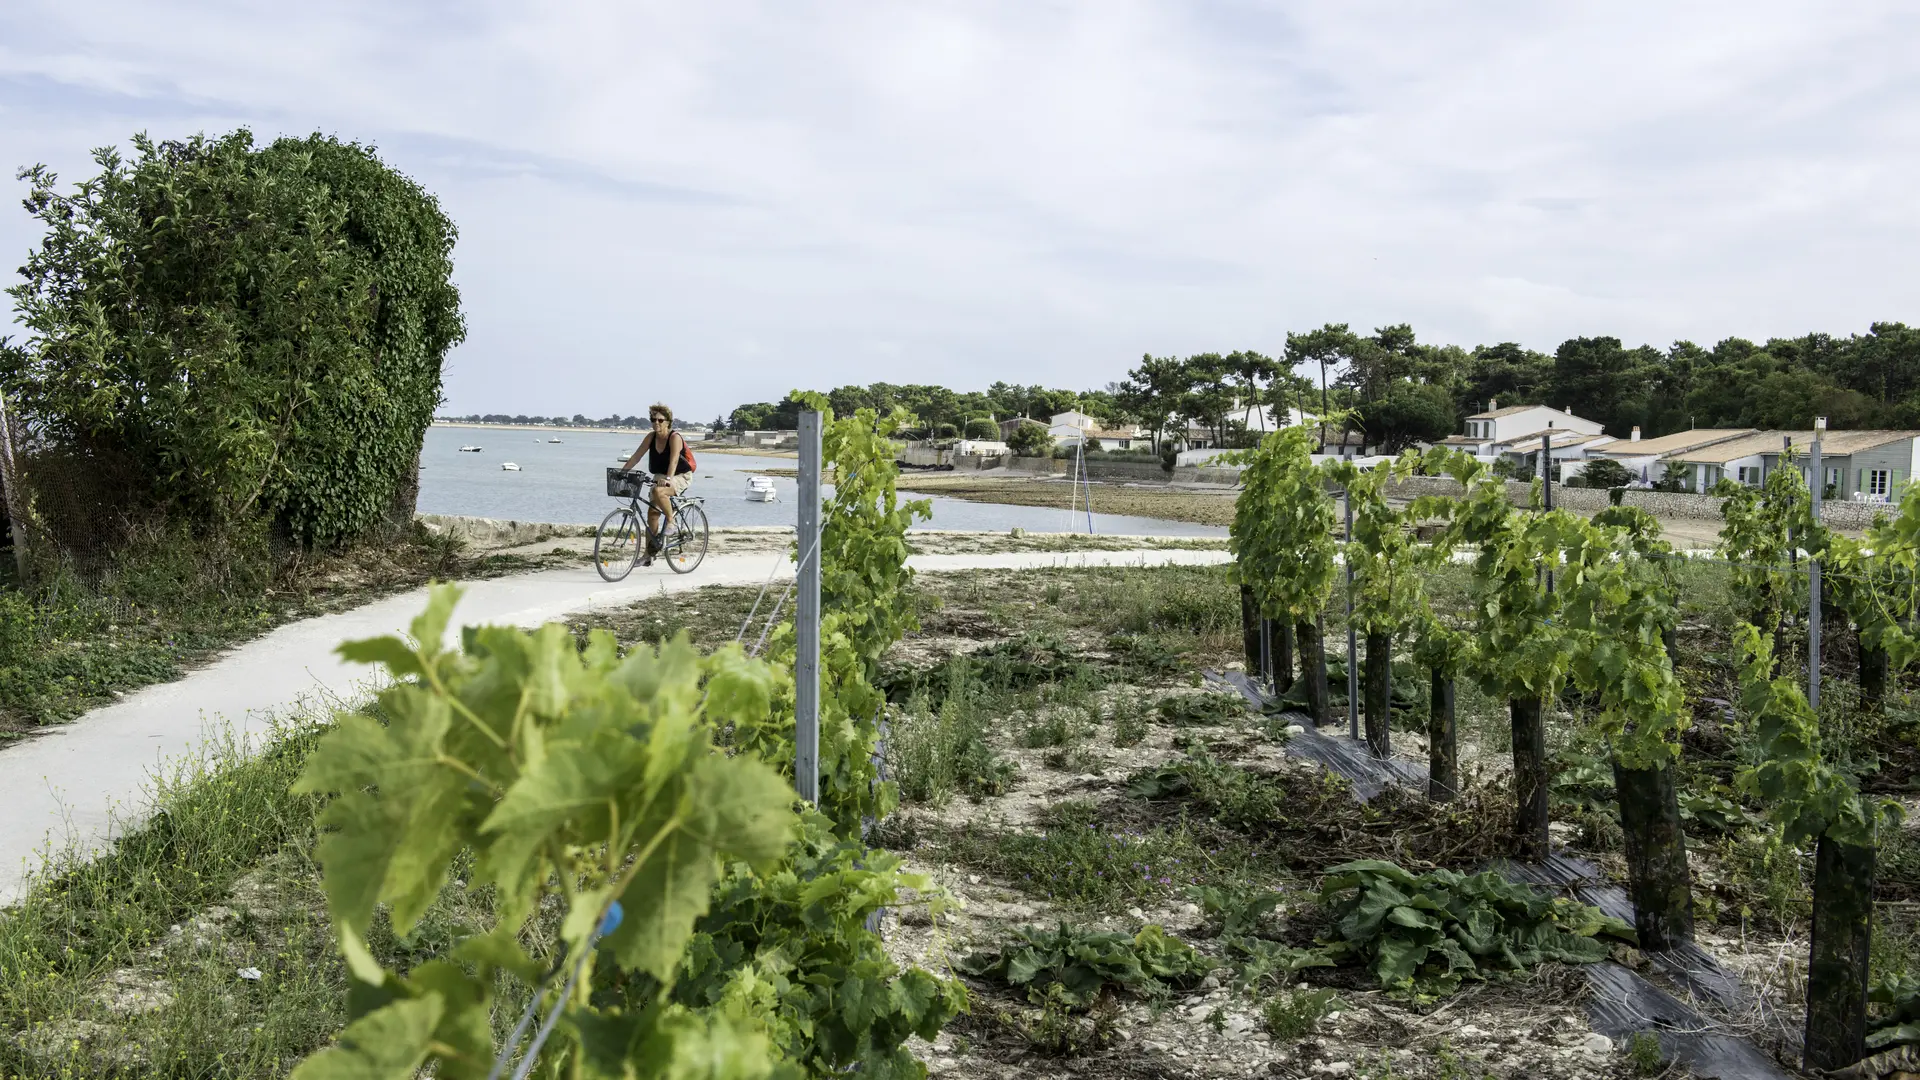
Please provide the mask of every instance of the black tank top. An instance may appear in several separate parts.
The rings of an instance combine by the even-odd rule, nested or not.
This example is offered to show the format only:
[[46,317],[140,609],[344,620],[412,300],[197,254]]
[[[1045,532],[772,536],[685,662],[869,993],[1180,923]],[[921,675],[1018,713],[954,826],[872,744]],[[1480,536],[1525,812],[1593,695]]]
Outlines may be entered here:
[[[672,438],[676,432],[671,431],[664,440],[655,433],[649,433],[649,472],[657,475],[666,474],[672,458],[670,451]],[[680,471],[686,472],[683,459]]]

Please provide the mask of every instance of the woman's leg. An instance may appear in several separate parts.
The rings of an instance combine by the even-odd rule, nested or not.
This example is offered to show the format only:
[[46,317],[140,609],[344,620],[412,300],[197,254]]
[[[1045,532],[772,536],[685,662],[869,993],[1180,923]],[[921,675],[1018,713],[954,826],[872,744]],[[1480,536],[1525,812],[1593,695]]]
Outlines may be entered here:
[[657,548],[656,538],[665,534],[661,524],[663,515],[670,515],[670,493],[664,481],[656,481],[651,490],[649,499],[647,548],[650,553]]

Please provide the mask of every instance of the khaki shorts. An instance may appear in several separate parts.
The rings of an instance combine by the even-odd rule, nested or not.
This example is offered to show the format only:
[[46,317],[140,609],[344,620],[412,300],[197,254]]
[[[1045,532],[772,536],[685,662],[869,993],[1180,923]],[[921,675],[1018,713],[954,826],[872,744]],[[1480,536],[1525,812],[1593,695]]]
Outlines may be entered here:
[[683,494],[693,479],[692,473],[680,472],[670,477],[666,474],[654,474],[653,478],[656,484],[668,487],[676,494]]

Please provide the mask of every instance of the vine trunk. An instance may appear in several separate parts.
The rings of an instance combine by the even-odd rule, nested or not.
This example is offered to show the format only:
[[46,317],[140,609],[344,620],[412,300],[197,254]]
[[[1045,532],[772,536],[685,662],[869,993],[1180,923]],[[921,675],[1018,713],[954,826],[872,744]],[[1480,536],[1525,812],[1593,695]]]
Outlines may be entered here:
[[1691,902],[1691,878],[1677,796],[1674,767],[1670,764],[1657,769],[1631,769],[1615,761],[1614,770],[1628,871],[1629,890],[1635,909],[1636,930],[1643,950],[1668,950],[1693,940],[1693,910]]
[[1307,711],[1314,726],[1320,726],[1329,722],[1328,707],[1328,689],[1324,648],[1318,623],[1301,621],[1296,624],[1295,636],[1298,648],[1300,675],[1307,683]]
[[1549,851],[1549,799],[1550,789],[1541,698],[1510,698],[1514,784],[1516,803],[1515,835],[1517,857],[1527,860],[1544,859]]
[[1458,759],[1455,705],[1455,682],[1441,667],[1431,668],[1430,703],[1428,725],[1430,769],[1429,773],[1428,798],[1434,801],[1450,801],[1458,791]]
[[1390,713],[1392,636],[1386,633],[1370,632],[1366,635],[1365,688],[1364,702],[1366,738],[1369,750],[1375,756],[1382,759],[1390,757]]
[[1804,1064],[1809,1069],[1841,1069],[1865,1056],[1866,1009],[1876,851],[1872,846],[1846,844],[1823,834],[1817,845],[1813,903],[1813,920],[1808,971]]

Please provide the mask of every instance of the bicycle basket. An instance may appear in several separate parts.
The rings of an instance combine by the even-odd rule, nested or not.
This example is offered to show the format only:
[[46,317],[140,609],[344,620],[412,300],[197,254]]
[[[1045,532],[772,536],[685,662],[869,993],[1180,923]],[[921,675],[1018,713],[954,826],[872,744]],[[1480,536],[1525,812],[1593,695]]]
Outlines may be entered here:
[[609,467],[606,471],[608,496],[620,498],[642,498],[646,496],[646,490],[648,474],[637,471],[625,471],[617,468]]

